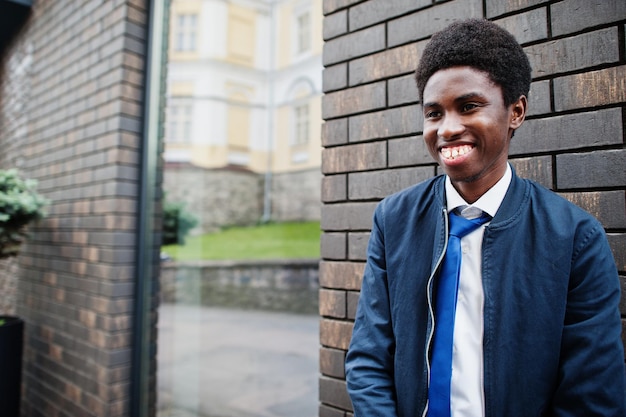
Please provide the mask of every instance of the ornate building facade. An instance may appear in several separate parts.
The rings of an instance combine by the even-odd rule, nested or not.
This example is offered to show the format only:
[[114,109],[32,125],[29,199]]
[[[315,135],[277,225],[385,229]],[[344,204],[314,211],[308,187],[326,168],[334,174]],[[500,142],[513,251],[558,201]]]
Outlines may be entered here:
[[[205,231],[221,224],[252,223],[262,217],[266,220],[301,220],[319,219],[319,201],[321,153],[321,103],[322,9],[320,0],[291,0],[279,1],[257,0],[173,0],[171,9],[165,138],[166,190],[173,198],[186,201],[196,213],[214,213],[225,220],[218,222],[205,221]],[[229,210],[226,203],[216,204],[215,195],[227,195],[233,207],[246,207],[246,215],[230,218],[219,210]],[[221,177],[231,175],[236,183],[243,174],[251,185],[239,194],[232,190],[228,178],[215,185],[216,169]],[[210,187],[206,194],[198,189],[198,181]]]

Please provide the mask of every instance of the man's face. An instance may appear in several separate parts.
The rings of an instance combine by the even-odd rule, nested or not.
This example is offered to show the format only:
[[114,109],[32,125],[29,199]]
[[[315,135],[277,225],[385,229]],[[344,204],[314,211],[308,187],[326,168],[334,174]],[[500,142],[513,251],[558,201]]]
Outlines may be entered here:
[[426,84],[423,95],[424,123],[424,140],[431,154],[451,180],[455,187],[469,203],[473,203],[502,177],[506,169],[509,145],[512,133],[524,120],[526,108],[526,99],[523,95],[517,102],[505,108],[501,87],[493,83],[486,73],[467,66],[462,66],[440,70],[433,74]]

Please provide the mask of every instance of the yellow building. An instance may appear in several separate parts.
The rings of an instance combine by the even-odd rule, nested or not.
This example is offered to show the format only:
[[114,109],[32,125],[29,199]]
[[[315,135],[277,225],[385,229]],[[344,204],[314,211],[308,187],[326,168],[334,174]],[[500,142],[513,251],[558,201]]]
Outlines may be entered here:
[[164,161],[189,164],[201,168],[240,167],[259,173],[282,173],[319,168],[321,161],[320,151],[322,48],[322,0],[172,0],[171,13]]

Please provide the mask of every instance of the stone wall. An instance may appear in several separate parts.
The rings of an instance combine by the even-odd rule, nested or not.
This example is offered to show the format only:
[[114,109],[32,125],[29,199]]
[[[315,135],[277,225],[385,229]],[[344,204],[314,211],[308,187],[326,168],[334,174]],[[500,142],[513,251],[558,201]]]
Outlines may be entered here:
[[251,171],[233,168],[215,169],[206,169],[189,165],[167,166],[164,173],[164,190],[168,201],[177,202],[181,201],[186,203],[186,209],[196,217],[199,222],[198,227],[194,229],[193,233],[198,234],[216,231],[225,226],[254,225],[260,220],[263,210],[263,177]]
[[[350,338],[360,287],[373,211],[378,201],[385,196],[436,174],[437,170],[422,142],[422,114],[413,77],[421,52],[431,35],[458,18],[483,17],[493,20],[513,33],[523,45],[534,69],[530,98],[530,113],[525,124],[516,134],[511,147],[511,162],[521,176],[533,179],[563,195],[595,215],[605,227],[622,281],[626,281],[626,151],[624,147],[626,103],[626,57],[625,44],[626,2],[619,0],[592,2],[584,0],[545,1],[537,0],[458,0],[444,1],[324,0],[324,68],[322,190],[322,230],[320,277],[320,369],[320,417],[352,417],[352,407],[345,388],[344,361]],[[622,314],[626,313],[626,302],[622,302]]]
[[1,305],[7,312],[14,312],[25,320],[25,339],[22,416],[129,416],[131,400],[131,365],[137,249],[137,230],[142,136],[144,64],[148,17],[147,0],[101,1],[61,0],[56,1],[34,1],[31,16],[1,58],[0,87],[0,168],[17,167],[25,176],[39,180],[38,190],[51,201],[48,217],[31,229],[31,236],[15,263],[15,303],[11,306]]
[[316,314],[318,310],[318,260],[270,260],[266,261],[207,261],[185,262],[167,262],[163,264],[160,285],[161,302],[165,303],[246,309],[280,311],[302,314]]
[[[207,169],[190,165],[171,165],[166,166],[164,174],[164,188],[168,201],[185,201],[187,210],[196,216],[200,224],[191,232],[196,234],[212,232],[228,226],[244,226],[257,224],[263,218],[264,210],[265,175],[232,166],[219,169]],[[284,173],[271,174],[271,220],[276,222],[295,221],[311,221],[320,219],[320,188],[321,174],[319,169],[314,169]]]
[[320,203],[321,175],[320,168],[308,170],[273,174],[272,179],[272,220],[280,222],[285,221],[309,221],[320,220],[321,205]]

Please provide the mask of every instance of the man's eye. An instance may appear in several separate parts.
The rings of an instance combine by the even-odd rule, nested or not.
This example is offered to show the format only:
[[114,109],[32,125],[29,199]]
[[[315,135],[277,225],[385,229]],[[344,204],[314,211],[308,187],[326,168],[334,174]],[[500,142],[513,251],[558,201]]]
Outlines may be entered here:
[[430,119],[435,118],[440,116],[440,112],[438,111],[429,111],[425,113],[425,118]]
[[462,111],[465,112],[470,111],[478,107],[478,105],[474,103],[467,103],[462,106]]

